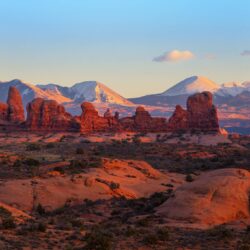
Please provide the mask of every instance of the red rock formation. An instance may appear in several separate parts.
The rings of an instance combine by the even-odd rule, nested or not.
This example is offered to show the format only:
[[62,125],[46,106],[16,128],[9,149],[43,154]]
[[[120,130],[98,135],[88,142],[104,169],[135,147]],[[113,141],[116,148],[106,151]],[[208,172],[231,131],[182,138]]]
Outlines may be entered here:
[[8,117],[8,105],[4,103],[0,103],[0,120],[2,120],[7,121]]
[[187,130],[188,128],[188,112],[185,110],[179,105],[177,105],[173,114],[170,118],[167,125],[168,129],[177,131],[180,130]]
[[104,115],[104,117],[99,116],[98,112],[96,110],[92,104],[88,102],[84,102],[81,106],[82,110],[82,114],[80,118],[81,124],[81,131],[85,133],[92,132],[118,131],[120,128],[119,121],[115,118],[117,117],[113,117],[110,111],[111,110],[107,110]]
[[27,105],[27,119],[26,123],[27,127],[31,130],[36,130],[55,131],[59,131],[76,130],[80,128],[80,126],[77,122],[70,114],[66,112],[63,106],[58,104],[55,100],[45,100],[41,98],[37,98]]
[[124,130],[130,131],[149,132],[155,132],[166,131],[167,127],[167,123],[165,118],[152,118],[148,111],[145,110],[144,107],[140,106],[136,108],[135,116],[131,117],[127,117],[120,119],[120,121]]
[[207,132],[212,131],[219,131],[219,125],[216,107],[213,104],[213,97],[211,93],[209,92],[201,92],[203,93],[198,93],[193,95],[189,97],[187,101],[188,123],[189,129],[198,130]]
[[25,120],[24,111],[22,100],[22,98],[18,89],[12,86],[9,89],[7,102],[8,106],[8,118],[7,116],[8,121],[15,123],[20,123],[24,121]]

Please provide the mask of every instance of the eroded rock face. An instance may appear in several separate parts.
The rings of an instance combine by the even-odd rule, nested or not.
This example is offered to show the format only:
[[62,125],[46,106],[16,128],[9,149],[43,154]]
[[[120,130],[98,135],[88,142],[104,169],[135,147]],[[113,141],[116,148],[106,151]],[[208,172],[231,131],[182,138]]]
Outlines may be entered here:
[[187,101],[188,123],[189,128],[192,129],[204,131],[219,131],[219,125],[216,107],[213,104],[213,97],[211,93],[209,92],[203,92],[201,93],[195,94],[189,97]]
[[131,131],[147,132],[151,132],[166,131],[167,129],[167,123],[165,118],[152,118],[148,111],[146,111],[144,107],[140,106],[136,109],[135,115],[132,117],[126,117],[121,119],[120,121],[122,126],[124,130]]
[[58,104],[56,101],[50,100],[45,100],[41,98],[37,98],[27,105],[27,119],[26,124],[29,129],[32,130],[64,131],[77,129],[77,123],[70,114],[66,112],[63,106]]
[[209,92],[198,93],[193,95],[188,98],[187,103],[187,110],[185,110],[179,105],[177,105],[175,110],[173,114],[170,118],[168,122],[168,130],[173,132],[180,131],[188,132],[192,131],[211,132],[218,132],[220,131],[218,119],[217,110],[213,103],[213,95]]
[[24,111],[22,100],[22,98],[19,91],[15,87],[11,86],[9,89],[8,97],[7,101],[8,109],[8,121],[15,123],[20,123],[24,121],[25,120]]
[[188,112],[185,110],[179,105],[177,105],[173,114],[168,121],[168,129],[177,131],[180,130],[188,130]]
[[8,105],[4,103],[0,103],[0,119],[6,121],[7,121],[8,117]]
[[157,213],[169,219],[173,222],[184,226],[197,227],[199,228],[204,227],[208,227],[234,221],[240,219],[246,219],[250,217],[249,206],[250,176],[249,171],[241,169],[221,169],[202,174],[197,179],[192,182],[187,183],[181,186],[175,191],[174,195],[159,207]]
[[100,132],[117,131],[121,128],[120,127],[118,119],[111,114],[110,110],[107,110],[104,115],[104,117],[99,116],[98,112],[95,108],[92,103],[86,102],[85,102],[81,104],[82,112],[80,119],[81,125],[81,132],[85,133],[94,132]]

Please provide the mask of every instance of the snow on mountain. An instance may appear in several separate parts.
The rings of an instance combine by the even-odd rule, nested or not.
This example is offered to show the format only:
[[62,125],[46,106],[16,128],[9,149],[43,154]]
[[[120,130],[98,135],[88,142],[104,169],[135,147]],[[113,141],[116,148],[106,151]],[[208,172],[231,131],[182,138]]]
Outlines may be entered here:
[[55,100],[59,103],[62,103],[71,101],[70,99],[58,93],[52,92],[51,93],[44,90],[32,84],[28,83],[26,83],[18,79],[16,79],[11,81],[5,82],[0,82],[0,101],[5,102],[6,102],[8,94],[9,87],[11,86],[15,86],[20,92],[22,96],[23,100],[23,104],[26,106],[29,102],[35,98],[39,98],[38,97],[46,99],[51,99]]
[[242,93],[242,92],[246,90],[245,86],[242,83],[238,82],[227,82],[222,84],[220,89],[216,92],[217,95],[222,96],[235,96]]
[[71,87],[63,87],[55,84],[41,85],[36,85],[40,88],[47,93],[56,93],[64,96],[71,99],[71,101],[77,103],[81,103],[84,101],[92,102],[97,103],[105,103],[129,106],[133,105],[133,103],[129,101],[120,95],[103,84],[95,81],[86,81],[84,82],[78,83],[74,85]]
[[220,89],[220,85],[219,85],[205,77],[201,76],[194,76],[187,78],[180,82],[175,85],[166,91],[159,95],[166,96],[171,96],[184,95],[188,95],[193,94],[198,92],[209,91],[213,93],[214,93]]
[[70,92],[72,97],[75,102],[89,101],[90,102],[101,103],[120,104],[118,105],[130,106],[134,104],[120,95],[103,84],[95,81],[86,81],[88,82],[84,82],[76,84],[70,88]]
[[26,106],[29,102],[38,97],[46,99],[55,100],[59,103],[64,105],[67,110],[71,111],[75,114],[80,114],[81,110],[80,104],[85,101],[93,102],[98,109],[102,111],[103,108],[109,107],[115,109],[123,110],[122,106],[123,107],[129,107],[134,108],[134,104],[123,97],[103,84],[95,81],[91,81],[83,82],[76,84],[71,87],[64,87],[56,84],[38,85],[34,85],[17,79],[7,82],[0,82],[0,102],[6,102],[8,94],[9,86],[15,86],[19,90],[22,96],[24,106]]

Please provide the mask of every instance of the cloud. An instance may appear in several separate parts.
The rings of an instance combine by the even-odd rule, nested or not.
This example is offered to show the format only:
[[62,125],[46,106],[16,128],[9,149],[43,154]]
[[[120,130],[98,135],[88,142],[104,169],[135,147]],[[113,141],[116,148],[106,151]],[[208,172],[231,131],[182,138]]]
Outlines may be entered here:
[[250,50],[245,50],[241,52],[241,56],[250,56]]
[[176,50],[172,50],[165,53],[164,54],[154,58],[153,61],[158,62],[175,62],[180,61],[189,60],[193,58],[194,58],[194,54],[190,51],[187,50],[183,51]]

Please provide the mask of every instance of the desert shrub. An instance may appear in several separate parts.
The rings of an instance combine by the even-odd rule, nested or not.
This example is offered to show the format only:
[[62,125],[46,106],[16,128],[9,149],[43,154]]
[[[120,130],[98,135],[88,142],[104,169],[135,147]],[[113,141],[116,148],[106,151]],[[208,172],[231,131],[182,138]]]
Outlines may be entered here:
[[46,232],[47,228],[47,224],[45,222],[41,222],[41,221],[36,222],[32,220],[29,221],[25,224],[21,225],[21,227],[19,228],[17,233],[21,235],[25,235],[29,232]]
[[41,232],[46,232],[47,226],[45,223],[41,222],[39,222],[38,225],[37,230]]
[[143,242],[147,245],[155,245],[157,244],[159,239],[158,238],[156,234],[152,233],[145,235],[143,239]]
[[149,219],[148,218],[144,218],[142,219],[138,221],[137,221],[136,225],[142,227],[148,227],[150,223],[149,224]]
[[23,163],[29,166],[38,167],[40,164],[41,163],[37,160],[32,158],[28,158],[24,160]]
[[237,250],[250,250],[250,244],[246,243],[240,243],[238,247],[237,246]]
[[76,154],[84,154],[84,149],[82,148],[76,148]]
[[39,203],[36,209],[36,212],[40,215],[44,215],[46,212],[44,207]]
[[49,149],[55,148],[55,143],[51,142],[46,144],[46,148]]
[[86,245],[84,248],[84,249],[89,250],[111,250],[112,248],[113,242],[112,244],[113,237],[111,233],[110,233],[106,230],[96,227],[98,228],[93,228],[89,234],[88,232],[85,236]]
[[194,180],[192,175],[190,174],[186,175],[185,181],[186,180],[188,182],[193,182]]
[[41,150],[41,148],[39,144],[35,143],[30,143],[32,144],[28,144],[26,147],[26,150],[29,151],[37,151]]
[[166,228],[159,228],[157,231],[157,235],[159,240],[161,241],[165,241],[169,240],[170,236],[169,230]]
[[140,144],[141,143],[141,139],[137,136],[136,136],[132,138],[133,143],[138,144]]
[[13,217],[11,216],[7,217],[9,218],[3,218],[2,223],[2,227],[5,229],[12,229],[16,227],[16,225]]
[[119,189],[120,188],[120,184],[119,183],[111,182],[110,185],[110,189],[115,190],[115,189]]
[[132,226],[128,226],[126,229],[125,234],[125,236],[130,237],[138,235],[138,230],[137,230],[133,227]]
[[65,172],[65,171],[63,167],[54,167],[53,170],[58,172],[62,174],[66,173]]
[[73,219],[72,221],[71,219],[71,223],[72,227],[81,228],[83,227],[83,222],[81,220],[77,219]]
[[13,163],[13,167],[18,169],[19,168],[22,166],[22,161],[19,159],[18,159]]
[[1,227],[4,229],[11,229],[16,227],[16,225],[13,217],[12,216],[12,215],[8,210],[3,207],[0,207],[0,217],[2,221]]
[[4,207],[0,206],[0,217],[5,218],[7,218],[11,216],[11,212],[10,212],[6,209]]
[[216,226],[213,228],[208,230],[207,232],[208,236],[215,237],[219,239],[232,238],[234,236],[233,231],[234,230],[229,229],[222,225],[218,226]]

